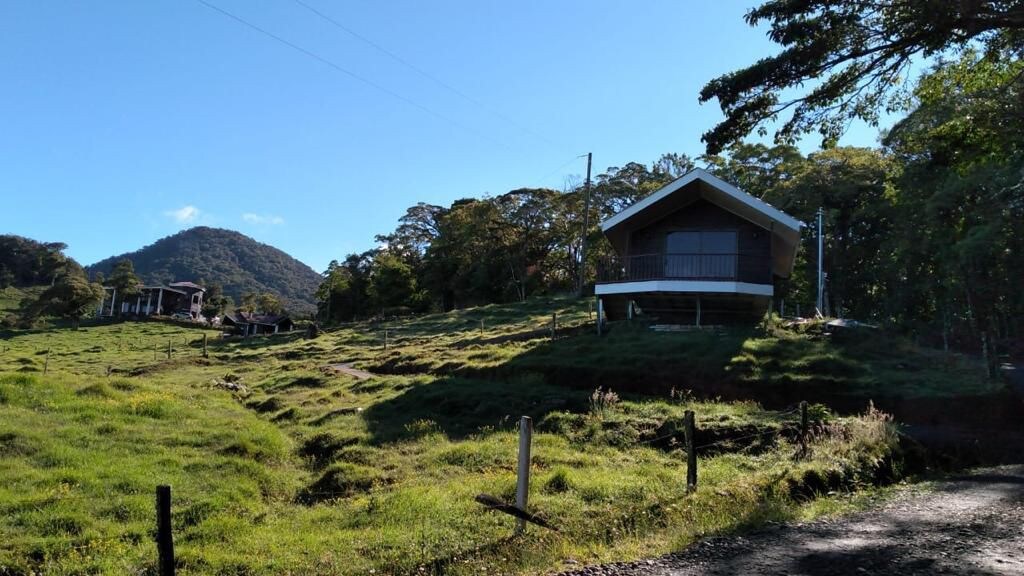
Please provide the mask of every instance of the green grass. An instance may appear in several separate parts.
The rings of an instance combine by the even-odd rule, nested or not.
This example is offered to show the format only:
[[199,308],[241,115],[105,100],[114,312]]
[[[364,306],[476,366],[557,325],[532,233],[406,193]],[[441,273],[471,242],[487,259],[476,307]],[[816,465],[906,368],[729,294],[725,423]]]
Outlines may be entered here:
[[[685,390],[686,379],[648,394],[615,385],[622,398],[592,397],[595,388],[622,381],[591,379],[608,362],[623,363],[622,375],[652,372],[660,379],[657,357],[707,378],[719,374],[759,336],[751,332],[664,334],[617,328],[604,340],[590,334],[586,302],[556,299],[505,306],[492,306],[380,325],[359,324],[334,330],[312,341],[290,336],[243,341],[210,339],[210,358],[200,356],[201,331],[150,322],[7,333],[0,362],[0,574],[115,574],[152,572],[155,560],[153,502],[156,484],[173,486],[176,548],[183,574],[213,574],[537,573],[563,568],[565,559],[587,562],[627,559],[674,550],[704,535],[739,530],[764,522],[831,513],[854,504],[817,502],[816,495],[869,486],[894,475],[894,426],[878,414],[842,418],[814,409],[822,428],[807,458],[798,459],[792,437],[795,414],[762,409],[756,402],[700,400]],[[510,517],[484,511],[473,499],[479,493],[514,499],[518,417],[531,415],[536,427],[530,507],[562,529],[557,533],[531,527],[528,538],[513,537]],[[685,410],[696,411],[701,458],[699,491],[687,495],[681,425]],[[391,372],[362,382],[324,368],[340,361]],[[546,330],[553,309],[565,331],[552,343]],[[51,349],[47,376],[41,374],[46,349]],[[242,383],[244,391],[227,391],[224,382]],[[383,329],[389,330],[389,349],[384,351]]]

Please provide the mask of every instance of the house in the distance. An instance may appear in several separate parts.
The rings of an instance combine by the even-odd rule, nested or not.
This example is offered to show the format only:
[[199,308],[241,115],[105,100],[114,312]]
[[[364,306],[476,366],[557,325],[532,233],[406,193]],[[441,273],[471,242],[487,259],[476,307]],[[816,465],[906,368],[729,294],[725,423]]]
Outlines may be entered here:
[[603,231],[618,255],[616,259],[601,266],[595,292],[606,317],[611,320],[629,318],[638,313],[664,323],[697,325],[747,323],[760,319],[766,312],[773,296],[775,278],[787,278],[792,272],[800,238],[801,222],[702,169],[695,169],[600,224]]
[[221,322],[223,327],[232,327],[237,334],[243,336],[270,334],[290,331],[295,327],[293,322],[287,315],[267,314],[258,314],[239,310],[232,313],[225,314]]
[[194,320],[200,318],[203,304],[204,288],[192,282],[173,282],[165,285],[140,286],[137,294],[125,297],[118,294],[114,287],[104,287],[105,293],[97,314],[101,317],[109,317],[117,315],[132,315],[139,316],[162,315],[169,316],[173,315],[186,316]]

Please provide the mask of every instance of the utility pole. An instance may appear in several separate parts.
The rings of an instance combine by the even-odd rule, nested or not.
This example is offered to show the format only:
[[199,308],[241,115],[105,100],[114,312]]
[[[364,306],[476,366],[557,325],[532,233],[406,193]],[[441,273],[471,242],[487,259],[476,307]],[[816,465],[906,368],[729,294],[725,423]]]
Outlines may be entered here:
[[823,208],[819,207],[817,214],[817,228],[818,251],[817,266],[817,296],[816,307],[819,314],[824,314],[824,290],[823,259],[824,246],[823,237]]
[[591,177],[592,153],[587,152],[587,173],[585,185],[585,198],[581,244],[580,257],[578,287],[578,293],[582,298],[585,288],[586,260],[587,246],[587,239],[589,228],[589,214],[591,199]]

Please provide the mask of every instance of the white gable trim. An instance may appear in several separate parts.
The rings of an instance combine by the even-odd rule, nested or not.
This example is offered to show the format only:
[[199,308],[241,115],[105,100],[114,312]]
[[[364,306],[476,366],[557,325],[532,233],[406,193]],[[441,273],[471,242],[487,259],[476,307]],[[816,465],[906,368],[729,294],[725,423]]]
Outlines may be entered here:
[[695,168],[689,172],[645,198],[606,220],[601,225],[602,231],[606,231],[628,220],[642,211],[696,180],[701,180],[727,195],[764,214],[775,222],[796,232],[802,227],[803,223],[755,197],[724,181],[701,168]]

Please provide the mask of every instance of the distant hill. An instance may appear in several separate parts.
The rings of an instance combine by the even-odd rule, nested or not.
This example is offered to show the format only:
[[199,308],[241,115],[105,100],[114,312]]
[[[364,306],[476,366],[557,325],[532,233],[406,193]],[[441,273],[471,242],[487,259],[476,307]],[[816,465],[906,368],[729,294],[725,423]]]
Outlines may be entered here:
[[315,311],[315,294],[322,277],[311,268],[282,251],[234,231],[207,227],[195,227],[162,239],[137,251],[107,258],[86,268],[89,273],[101,272],[107,277],[119,260],[127,258],[132,261],[135,271],[145,283],[155,284],[176,281],[204,281],[207,285],[218,283],[222,285],[225,293],[239,303],[244,292],[271,292],[278,296],[289,311],[295,314],[303,314]]

